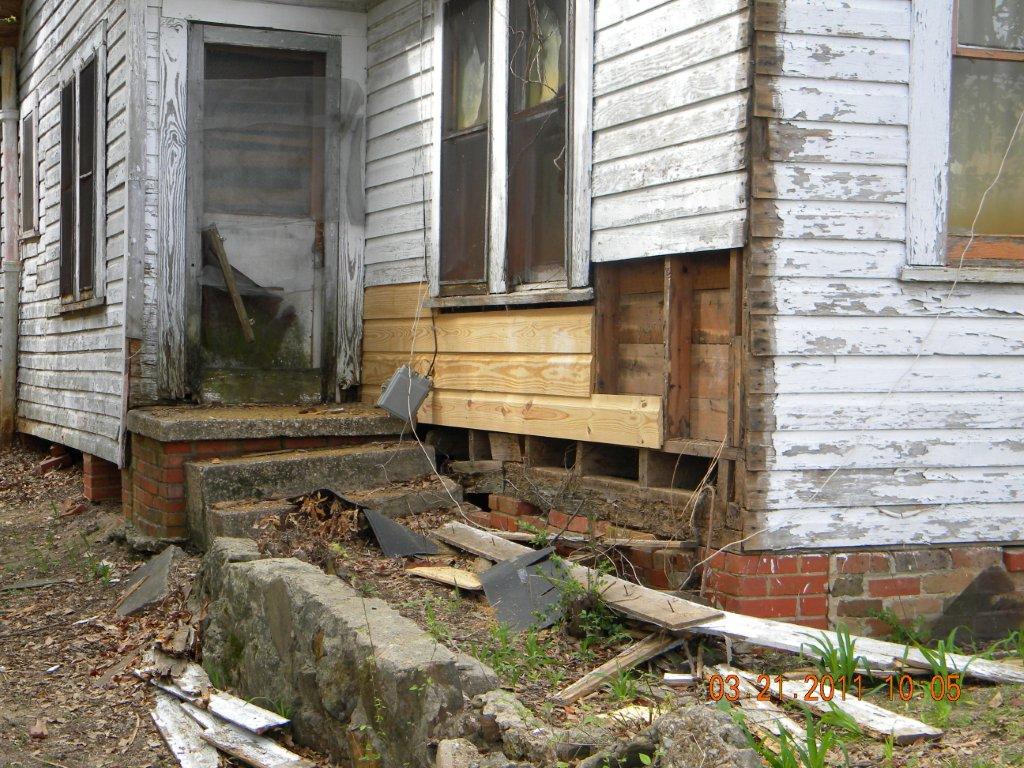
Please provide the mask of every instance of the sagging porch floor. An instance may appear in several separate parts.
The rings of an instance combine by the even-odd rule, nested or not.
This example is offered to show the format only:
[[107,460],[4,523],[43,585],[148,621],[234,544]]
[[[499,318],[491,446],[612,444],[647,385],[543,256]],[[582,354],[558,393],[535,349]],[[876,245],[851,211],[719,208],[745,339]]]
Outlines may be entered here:
[[369,404],[353,402],[315,406],[301,405],[188,405],[154,406],[131,410],[128,415],[127,426],[129,432],[161,442],[204,440],[243,440],[282,437],[368,437],[399,435],[405,425],[382,410]]

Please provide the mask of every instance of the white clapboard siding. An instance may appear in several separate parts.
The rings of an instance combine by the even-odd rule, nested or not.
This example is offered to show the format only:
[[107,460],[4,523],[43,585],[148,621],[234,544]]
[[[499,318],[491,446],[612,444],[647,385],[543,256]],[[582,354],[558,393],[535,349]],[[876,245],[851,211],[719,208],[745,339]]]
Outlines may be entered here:
[[763,74],[828,79],[860,80],[878,82],[906,83],[908,78],[910,49],[908,40],[894,40],[841,38],[829,36],[762,32],[757,36],[755,52],[758,72]]
[[772,433],[753,433],[749,435],[748,464],[760,469],[768,467],[778,470],[888,468],[895,466],[910,468],[956,468],[967,467],[1024,466],[1024,430],[1016,429],[945,430],[884,430],[871,430],[778,432]]
[[945,393],[846,393],[840,399],[831,393],[810,392],[777,394],[771,397],[753,396],[748,403],[747,416],[750,429],[756,431],[800,431],[849,430],[854,426],[866,432],[877,430],[944,430],[952,432],[965,430],[1024,429],[1024,392],[961,392],[954,398]]
[[909,357],[845,356],[814,356],[774,357],[762,363],[760,358],[755,358],[750,368],[749,387],[751,392],[768,394],[806,392],[846,394],[851,393],[921,392],[943,392],[952,395],[967,392],[1012,392],[1024,389],[1024,366],[1019,358],[1003,356],[987,357],[961,355],[951,356],[932,355],[917,359]]
[[846,202],[850,201],[869,202],[906,202],[906,169],[901,166],[883,166],[846,164],[839,166],[829,163],[801,163],[755,162],[753,172],[753,195],[758,198],[788,200],[810,200]]
[[1019,287],[1012,284],[990,285],[980,289],[975,284],[961,283],[954,287],[945,284],[850,278],[752,278],[749,284],[751,311],[758,314],[796,314],[844,316],[932,317],[937,316],[961,318],[1009,318],[1024,321],[1024,304]]
[[914,505],[907,507],[825,506],[803,509],[767,510],[753,513],[748,523],[753,536],[748,544],[755,549],[847,548],[851,546],[876,547],[883,542],[890,545],[922,546],[969,543],[990,540],[994,531],[1005,540],[1024,540],[1024,503],[959,503],[948,505]]
[[781,470],[759,473],[753,485],[747,489],[748,503],[752,509],[794,509],[833,506],[852,506],[855,499],[858,506],[909,506],[940,504],[960,505],[968,495],[973,503],[996,504],[1024,502],[1024,474],[1019,466],[992,467],[928,468],[893,468],[877,469],[845,468],[837,470],[787,471]]
[[906,252],[903,242],[860,242],[829,239],[799,240],[785,240],[754,237],[751,243],[751,268],[748,274],[752,276],[795,277],[897,278],[906,262]]
[[[23,266],[19,330],[19,399],[17,408],[19,429],[113,461],[118,462],[124,362],[123,335],[125,180],[127,141],[127,43],[128,15],[125,3],[108,0],[30,0],[23,5],[23,31],[19,54],[19,95],[22,102],[35,105],[38,127],[40,237],[21,246]],[[84,313],[62,315],[59,311],[59,185],[60,128],[59,91],[61,63],[91,35],[98,24],[105,24],[107,56],[104,78],[107,92],[104,165],[106,192],[106,240],[96,253],[99,274],[104,275],[105,304]]]
[[909,98],[907,86],[902,84],[770,76],[758,75],[755,86],[755,114],[759,116],[793,120],[803,120],[881,125],[906,125],[908,120]]
[[905,166],[907,161],[907,126],[881,125],[864,125],[852,123],[830,123],[771,119],[767,126],[767,159],[782,162],[799,162],[850,163]]
[[903,204],[828,201],[774,200],[758,199],[751,203],[752,216],[751,231],[753,236],[788,238],[815,238],[819,237],[854,240],[903,240],[906,226],[905,211]]
[[774,31],[833,36],[837,38],[850,37],[909,40],[910,34],[911,4],[909,0],[831,0],[760,0],[756,5],[755,28],[760,31]]
[[748,190],[746,172],[750,47],[749,7],[745,0],[671,0],[659,3],[646,0],[598,0],[595,10],[594,124],[592,186],[593,193],[591,259],[596,262],[742,246],[745,237]]
[[431,90],[433,7],[432,0],[386,0],[371,8],[367,17],[367,124],[365,285],[383,285],[423,279],[428,227],[429,223],[431,118],[433,111]]
[[977,318],[965,323],[961,317],[891,317],[753,316],[751,320],[751,348],[754,355],[812,356],[817,355],[885,355],[894,356],[971,354],[982,355],[1014,355],[1024,357],[1024,323],[1015,318]]

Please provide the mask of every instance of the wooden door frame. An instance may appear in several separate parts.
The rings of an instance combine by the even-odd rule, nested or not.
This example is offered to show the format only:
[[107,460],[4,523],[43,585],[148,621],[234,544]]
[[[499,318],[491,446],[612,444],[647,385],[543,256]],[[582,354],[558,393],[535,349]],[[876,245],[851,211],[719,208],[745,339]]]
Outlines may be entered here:
[[186,205],[187,213],[185,287],[185,353],[186,374],[192,393],[197,397],[201,392],[201,301],[200,278],[202,267],[201,223],[203,214],[203,156],[197,143],[202,135],[203,89],[205,70],[205,47],[207,43],[300,51],[325,53],[325,125],[323,213],[324,221],[324,261],[318,287],[322,304],[321,329],[321,398],[325,401],[333,400],[337,385],[338,297],[340,254],[340,229],[342,144],[340,90],[342,75],[341,38],[305,33],[276,31],[195,23],[189,25],[188,40],[186,151],[187,162]]

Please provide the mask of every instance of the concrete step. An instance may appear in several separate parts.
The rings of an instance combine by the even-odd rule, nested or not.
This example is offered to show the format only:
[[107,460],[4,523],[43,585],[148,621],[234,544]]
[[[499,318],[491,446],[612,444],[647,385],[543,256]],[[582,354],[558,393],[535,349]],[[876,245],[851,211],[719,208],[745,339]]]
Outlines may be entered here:
[[[449,478],[443,478],[440,482],[434,474],[404,482],[391,484],[378,488],[351,491],[344,494],[346,499],[362,507],[372,509],[388,517],[401,517],[452,506],[452,498],[461,503],[463,499],[462,488]],[[216,502],[211,505],[207,517],[208,537],[223,536],[237,538],[254,537],[254,525],[268,517],[279,517],[292,511],[295,505],[286,499],[272,498],[267,500],[252,499]]]
[[414,443],[372,443],[339,448],[280,452],[250,455],[235,458],[194,461],[185,463],[186,495],[190,536],[204,550],[215,533],[211,524],[211,513],[215,505],[221,502],[281,499],[325,488],[343,495],[426,477],[432,473],[433,451],[428,445],[424,449]]

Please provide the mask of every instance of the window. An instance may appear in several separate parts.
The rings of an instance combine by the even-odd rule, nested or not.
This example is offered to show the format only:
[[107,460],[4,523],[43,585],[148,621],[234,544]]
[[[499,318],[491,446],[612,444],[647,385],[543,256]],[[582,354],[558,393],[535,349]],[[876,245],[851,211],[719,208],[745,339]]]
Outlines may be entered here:
[[21,121],[21,136],[20,189],[21,211],[20,224],[22,237],[32,237],[38,235],[38,219],[36,131],[35,109],[32,105],[23,114]]
[[[958,0],[955,11],[951,93],[947,259],[953,265],[963,260],[1024,261],[1024,126],[1017,128],[1024,110],[1024,0]],[[973,230],[974,238],[967,253],[963,253]],[[999,178],[982,202],[982,197],[999,174]]]
[[[591,99],[572,95],[591,92],[592,3],[572,0],[437,0],[435,39],[442,38],[435,50],[435,92],[442,93],[435,119],[435,151],[440,170],[434,176],[433,247],[431,289],[434,296],[583,287],[589,283],[589,170]],[[586,237],[572,238],[571,233],[586,229]],[[588,42],[580,48],[574,44],[577,38]]]
[[104,218],[105,108],[104,78],[100,74],[105,71],[105,59],[101,47],[87,45],[65,65],[60,94],[60,215],[60,292],[64,307],[76,308],[98,303],[103,294],[103,270]]
[[566,114],[567,69],[566,0],[512,0],[510,21],[508,110],[509,140],[509,162],[508,261],[510,282],[513,286],[564,280],[566,272],[565,212],[567,127]]
[[489,78],[490,0],[450,0],[444,7],[444,57],[441,166],[444,177],[441,200],[441,243],[440,280],[442,285],[478,292],[486,286],[487,169],[489,121]]

